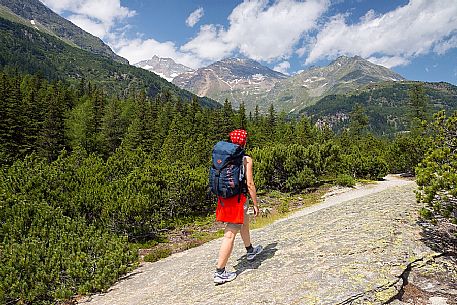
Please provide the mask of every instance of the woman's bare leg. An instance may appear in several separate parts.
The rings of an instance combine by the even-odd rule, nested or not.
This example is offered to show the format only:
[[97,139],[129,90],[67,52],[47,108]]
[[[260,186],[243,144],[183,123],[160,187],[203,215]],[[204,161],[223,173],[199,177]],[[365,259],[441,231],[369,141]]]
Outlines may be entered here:
[[233,249],[234,243],[235,238],[238,231],[238,230],[232,227],[228,226],[225,229],[224,237],[221,246],[218,259],[217,268],[221,269],[225,267]]
[[250,236],[249,221],[249,216],[246,214],[245,214],[243,226],[242,224],[240,231],[241,237],[245,246],[245,247],[249,247],[251,244]]

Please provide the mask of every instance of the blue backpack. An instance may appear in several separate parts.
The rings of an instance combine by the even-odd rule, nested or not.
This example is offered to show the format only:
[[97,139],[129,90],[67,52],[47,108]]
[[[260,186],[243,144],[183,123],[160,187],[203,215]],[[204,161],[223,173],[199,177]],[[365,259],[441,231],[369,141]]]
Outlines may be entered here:
[[245,154],[244,150],[241,146],[231,143],[223,141],[219,141],[213,148],[212,157],[212,165],[210,168],[209,181],[211,192],[218,196],[225,198],[231,197],[235,195],[239,196],[243,190],[244,176],[244,171],[243,158]]

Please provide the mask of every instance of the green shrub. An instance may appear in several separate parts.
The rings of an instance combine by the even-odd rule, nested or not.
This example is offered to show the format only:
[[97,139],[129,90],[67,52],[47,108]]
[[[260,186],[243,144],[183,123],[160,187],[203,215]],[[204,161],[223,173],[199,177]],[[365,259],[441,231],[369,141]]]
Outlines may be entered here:
[[[70,154],[63,152],[57,160],[49,163],[34,156],[16,162],[11,166],[0,171],[0,298],[0,303],[16,300],[26,303],[51,303],[55,300],[64,300],[77,293],[87,293],[108,288],[138,257],[129,241],[146,240],[156,237],[160,228],[173,226],[174,219],[208,213],[213,207],[208,202],[206,190],[207,182],[207,169],[203,166],[193,168],[184,164],[169,164],[148,158],[141,150],[126,152],[120,150],[106,161],[99,157],[80,150]],[[170,255],[165,249],[158,257]]]
[[273,190],[288,191],[297,191],[314,185],[319,182],[319,178],[323,175],[337,167],[336,164],[339,160],[339,147],[331,143],[309,145],[306,147],[296,144],[290,145],[277,145],[261,149],[254,149],[250,154],[254,160],[254,164],[255,168],[254,173],[255,182],[257,187]]
[[388,151],[387,158],[389,161],[389,171],[392,173],[415,173],[415,168],[424,157],[426,152],[431,144],[430,138],[426,135],[414,133],[409,133],[407,134],[401,134],[396,137],[390,146]]
[[128,243],[126,238],[116,236],[90,225],[83,218],[71,218],[64,216],[61,209],[54,208],[43,202],[29,202],[22,200],[1,200],[0,204],[2,208],[0,214],[1,223],[0,232],[1,245],[0,250],[0,298],[0,303],[9,303],[13,301],[21,303],[44,304],[53,303],[53,300],[65,300],[77,293],[86,293],[106,289],[116,281],[118,277],[128,271],[132,262],[136,260],[136,252]]
[[289,177],[286,179],[285,188],[286,190],[291,191],[302,190],[313,186],[317,184],[319,182],[318,181],[314,173],[310,168],[306,167],[303,168],[303,169],[294,175]]
[[149,262],[154,262],[167,257],[171,255],[172,254],[172,250],[170,248],[166,247],[156,247],[151,252],[144,256],[144,261]]
[[355,180],[352,176],[345,174],[339,174],[336,179],[336,181],[335,181],[337,185],[347,187],[351,187],[355,186],[356,181]]
[[457,223],[457,156],[456,152],[457,148],[457,112],[447,118],[443,111],[436,115],[432,126],[434,131],[434,142],[432,147],[428,152],[425,157],[416,168],[416,181],[419,187],[417,194],[418,201],[427,205],[424,209],[428,210],[426,215],[430,217],[438,215],[448,218],[453,222]]
[[383,178],[388,172],[388,166],[386,162],[383,157],[379,156],[372,155],[368,155],[359,151],[355,151],[350,154],[342,156],[343,162],[343,167],[345,170],[345,172],[351,173],[352,177],[374,180],[378,180]]

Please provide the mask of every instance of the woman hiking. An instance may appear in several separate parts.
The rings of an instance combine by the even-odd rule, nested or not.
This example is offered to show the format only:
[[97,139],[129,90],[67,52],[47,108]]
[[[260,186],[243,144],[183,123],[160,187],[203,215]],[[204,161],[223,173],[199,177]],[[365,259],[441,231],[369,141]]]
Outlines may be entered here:
[[254,260],[263,248],[259,245],[253,248],[250,237],[248,208],[249,204],[248,195],[252,201],[255,218],[259,213],[259,208],[256,195],[256,189],[253,178],[253,161],[251,157],[243,154],[247,139],[247,131],[239,129],[231,132],[230,137],[231,142],[241,147],[241,156],[240,177],[242,177],[240,184],[241,190],[239,194],[226,198],[218,195],[218,200],[216,212],[216,220],[221,221],[226,223],[223,240],[220,248],[216,270],[214,274],[214,281],[217,285],[234,280],[237,276],[237,272],[226,271],[226,265],[233,249],[235,236],[239,231],[247,252],[246,256],[248,261]]

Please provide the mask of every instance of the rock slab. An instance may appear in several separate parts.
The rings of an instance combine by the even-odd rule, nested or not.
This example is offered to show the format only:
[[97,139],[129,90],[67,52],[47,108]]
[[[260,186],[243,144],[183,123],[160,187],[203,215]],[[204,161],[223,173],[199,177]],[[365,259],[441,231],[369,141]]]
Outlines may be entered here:
[[244,255],[244,248],[238,236],[227,268],[236,270],[239,276],[232,282],[217,286],[213,284],[212,279],[221,240],[214,240],[203,245],[171,256],[155,263],[145,263],[126,278],[115,285],[106,293],[91,296],[79,301],[83,305],[166,304],[355,304],[383,304],[394,298],[403,284],[402,273],[414,262],[424,260],[436,254],[421,241],[421,229],[417,222],[419,207],[415,199],[415,183],[408,181],[379,192],[341,202],[337,200],[333,203],[323,202],[321,208],[311,207],[308,212],[304,209],[291,217],[251,233],[253,242],[262,244],[265,249],[254,262],[248,262]]

